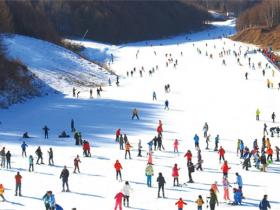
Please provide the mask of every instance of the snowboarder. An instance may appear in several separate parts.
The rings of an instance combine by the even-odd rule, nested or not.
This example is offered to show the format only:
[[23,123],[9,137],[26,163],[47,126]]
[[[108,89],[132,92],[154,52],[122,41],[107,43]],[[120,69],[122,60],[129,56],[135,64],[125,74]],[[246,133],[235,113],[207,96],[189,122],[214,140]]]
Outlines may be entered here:
[[174,204],[177,205],[178,205],[178,210],[183,210],[183,206],[188,204],[186,203],[181,199],[183,198],[179,198],[179,200]]
[[70,192],[68,183],[69,175],[69,171],[65,165],[60,175],[60,179],[62,179],[62,188],[63,186],[62,192],[65,192],[65,184],[67,188],[66,191],[66,192]]
[[117,207],[119,207],[119,210],[122,210],[122,200],[124,196],[125,195],[121,192],[120,192],[116,194],[115,197],[116,203],[115,201],[115,206],[114,210],[117,210]]
[[122,192],[124,196],[123,195],[123,200],[124,206],[130,207],[129,206],[129,198],[132,191],[133,190],[129,184],[128,180],[127,182],[126,180],[125,184],[122,189]]
[[45,125],[43,128],[44,132],[44,138],[47,139],[48,139],[48,133],[50,129]]
[[78,154],[74,160],[74,169],[73,173],[76,173],[76,170],[78,170],[78,174],[79,172],[80,174],[79,163],[81,163],[79,156]]
[[[179,186],[179,177],[178,179],[179,175],[179,172],[180,168],[178,168],[177,164],[174,164],[174,166],[172,170],[172,177],[174,178],[173,181],[173,186]],[[177,181],[177,185],[175,184]]]
[[138,111],[135,107],[132,112],[132,121],[134,118],[135,116],[139,121]]
[[116,171],[116,179],[117,181],[119,176],[120,177],[120,181],[122,181],[122,177],[121,173],[122,167],[121,162],[120,164],[119,160],[116,160],[115,165],[114,163],[114,167]]
[[164,187],[165,183],[166,183],[164,178],[161,172],[160,171],[158,178],[157,177],[158,187],[158,198],[161,198],[160,193],[161,190],[162,192],[163,198],[165,198],[164,189]]
[[152,187],[152,177],[154,174],[154,173],[153,169],[152,164],[148,163],[146,167],[145,172],[147,179],[147,185],[148,187]]
[[53,151],[52,148],[49,148],[48,154],[49,156],[49,165],[54,165],[53,155]]
[[16,176],[15,174],[16,187],[15,191],[15,195],[16,197],[19,193],[19,196],[22,196],[21,191],[21,183],[22,175],[21,177],[20,172],[17,172]]
[[31,172],[31,169],[33,173],[34,169],[34,159],[32,155],[30,155],[28,159],[29,163],[29,172]]
[[263,200],[262,198],[262,202],[261,200],[259,204],[259,209],[262,210],[268,210],[268,207],[270,209],[271,208],[270,203],[267,199],[267,195],[264,195]]
[[45,164],[43,162],[43,154],[41,150],[40,145],[35,152],[35,153],[37,156],[37,160],[36,164],[39,164],[39,160],[41,160],[41,164]]
[[25,142],[24,140],[22,144],[21,143],[22,153],[22,157],[25,157],[23,156],[27,157],[26,153],[26,149],[28,146]]

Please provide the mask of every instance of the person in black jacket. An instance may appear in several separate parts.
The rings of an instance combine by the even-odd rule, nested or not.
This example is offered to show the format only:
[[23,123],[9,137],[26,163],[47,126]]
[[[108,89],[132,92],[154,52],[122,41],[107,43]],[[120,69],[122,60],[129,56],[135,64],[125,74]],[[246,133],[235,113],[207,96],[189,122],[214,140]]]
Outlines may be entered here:
[[157,177],[158,187],[158,198],[160,198],[160,190],[162,190],[163,197],[165,198],[164,189],[164,184],[166,183],[164,177],[163,177],[161,172],[160,171],[158,178]]
[[260,210],[268,210],[268,208],[271,208],[269,201],[267,199],[267,195],[264,195],[264,197],[262,201],[260,202],[259,207]]
[[44,138],[47,139],[48,139],[48,133],[50,129],[45,125],[43,128],[44,132]]
[[40,145],[35,152],[35,153],[37,156],[37,160],[36,164],[39,164],[39,160],[41,160],[41,164],[45,164],[43,162],[43,154],[41,150]]
[[61,173],[60,177],[62,180],[62,185],[63,189],[62,192],[65,192],[65,184],[67,188],[66,192],[70,192],[68,183],[69,173],[69,172],[66,166],[65,165]]
[[188,183],[193,183],[194,182],[192,178],[192,173],[193,173],[195,169],[194,165],[190,160],[187,164],[188,169],[188,173],[189,179]]
[[11,154],[9,150],[6,154],[6,163],[7,169],[11,169]]

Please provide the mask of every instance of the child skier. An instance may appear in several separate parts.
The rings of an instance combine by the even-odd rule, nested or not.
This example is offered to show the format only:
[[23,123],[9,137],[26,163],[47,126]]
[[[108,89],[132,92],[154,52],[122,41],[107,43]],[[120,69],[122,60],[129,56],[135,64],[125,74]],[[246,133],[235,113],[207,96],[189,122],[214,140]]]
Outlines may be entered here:
[[183,210],[183,206],[188,204],[186,203],[181,199],[183,198],[179,198],[179,200],[174,204],[177,205],[178,205],[178,210]]

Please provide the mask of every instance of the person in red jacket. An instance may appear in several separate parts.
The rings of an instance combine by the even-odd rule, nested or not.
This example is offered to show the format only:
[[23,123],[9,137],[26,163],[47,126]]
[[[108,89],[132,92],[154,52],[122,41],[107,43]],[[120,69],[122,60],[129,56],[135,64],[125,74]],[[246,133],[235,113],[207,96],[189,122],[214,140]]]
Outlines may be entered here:
[[81,163],[79,156],[78,154],[77,156],[74,160],[74,172],[72,173],[76,173],[76,170],[78,170],[78,174],[79,172],[80,174],[79,163]]
[[192,158],[192,154],[190,150],[188,150],[186,154],[185,153],[184,157],[187,157],[187,163],[191,162]]
[[22,196],[21,191],[21,183],[22,175],[21,177],[20,172],[17,172],[17,174],[15,176],[16,185],[15,196],[17,196],[19,192],[19,197],[20,196]]
[[226,160],[225,160],[223,165],[222,165],[221,169],[223,172],[224,177],[228,178],[226,177],[228,177],[228,173],[229,169],[231,169],[228,165]]
[[161,119],[160,121],[159,119],[159,124],[157,128],[158,137],[159,135],[161,138],[163,130],[162,125]]
[[219,157],[219,161],[221,164],[221,160],[222,158],[224,162],[225,160],[224,156],[225,152],[225,151],[221,145],[219,150],[218,151]]
[[116,160],[115,165],[114,163],[114,167],[116,171],[116,178],[118,181],[118,176],[120,176],[120,181],[122,181],[122,175],[121,174],[122,166],[119,161],[120,160]]
[[119,138],[121,133],[121,129],[119,127],[116,131],[116,142],[119,142]]
[[271,163],[273,160],[272,159],[273,151],[271,147],[269,147],[266,152],[268,156],[267,157],[267,162],[270,158]]
[[179,154],[178,148],[179,142],[177,139],[175,139],[173,144],[174,146],[174,153],[176,153],[176,151],[179,156]]
[[186,203],[181,199],[183,198],[179,198],[179,200],[174,204],[177,205],[178,205],[178,210],[183,210],[183,206],[188,204]]
[[89,142],[84,140],[83,145],[83,152],[85,157],[91,157],[90,148],[90,146]]
[[[178,176],[179,178],[179,172],[180,168],[178,168],[177,164],[174,164],[174,166],[172,170],[172,177],[174,178],[173,185],[174,186],[179,186],[179,181]],[[175,182],[177,182],[177,185],[175,185]]]
[[122,200],[124,196],[125,195],[121,192],[120,192],[116,194],[115,197],[116,203],[115,201],[115,206],[114,210],[117,210],[117,207],[119,207],[119,210],[122,210]]

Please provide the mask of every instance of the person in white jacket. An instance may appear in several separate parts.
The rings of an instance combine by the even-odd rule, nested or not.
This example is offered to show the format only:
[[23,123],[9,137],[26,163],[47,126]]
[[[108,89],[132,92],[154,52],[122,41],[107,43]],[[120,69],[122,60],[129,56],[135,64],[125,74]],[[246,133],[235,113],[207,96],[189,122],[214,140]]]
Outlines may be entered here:
[[133,190],[129,184],[128,180],[127,182],[126,180],[125,184],[122,189],[122,193],[124,194],[123,202],[125,207],[126,202],[127,203],[127,207],[129,207],[129,198],[132,191]]

